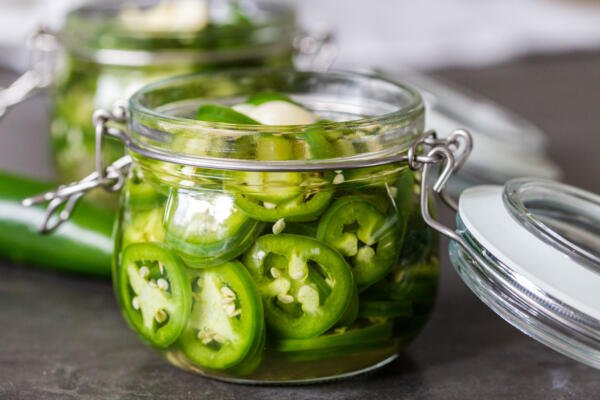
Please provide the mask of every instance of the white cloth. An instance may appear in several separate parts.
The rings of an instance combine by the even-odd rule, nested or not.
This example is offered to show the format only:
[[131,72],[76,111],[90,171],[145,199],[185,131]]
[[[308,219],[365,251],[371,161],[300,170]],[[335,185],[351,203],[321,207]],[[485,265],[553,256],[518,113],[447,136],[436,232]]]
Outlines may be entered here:
[[337,35],[339,50],[336,66],[353,69],[375,65],[390,67],[405,65],[415,68],[436,68],[448,66],[479,66],[499,62],[524,54],[541,53],[600,48],[600,1],[534,0],[350,0],[341,1],[304,0],[292,2],[301,11],[301,20],[305,26],[330,26]]

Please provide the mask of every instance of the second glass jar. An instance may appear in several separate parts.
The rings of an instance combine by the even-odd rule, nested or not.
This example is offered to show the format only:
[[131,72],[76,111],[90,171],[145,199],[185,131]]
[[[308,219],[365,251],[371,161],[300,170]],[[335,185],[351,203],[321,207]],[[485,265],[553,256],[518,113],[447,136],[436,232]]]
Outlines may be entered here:
[[[126,99],[143,85],[173,75],[248,66],[289,66],[292,62],[294,36],[297,32],[293,11],[285,6],[260,2],[244,2],[244,8],[235,0],[214,4],[203,0],[195,1],[184,0],[177,2],[165,1],[139,9],[132,5],[125,6],[112,2],[100,5],[90,5],[74,10],[68,15],[60,37],[64,47],[63,63],[54,88],[50,131],[54,158],[61,182],[82,178],[94,165],[94,129],[92,123],[92,114],[96,108],[110,108],[116,100]],[[105,153],[106,159],[112,161],[124,153],[122,145],[108,141]],[[184,21],[166,25],[169,20]]]

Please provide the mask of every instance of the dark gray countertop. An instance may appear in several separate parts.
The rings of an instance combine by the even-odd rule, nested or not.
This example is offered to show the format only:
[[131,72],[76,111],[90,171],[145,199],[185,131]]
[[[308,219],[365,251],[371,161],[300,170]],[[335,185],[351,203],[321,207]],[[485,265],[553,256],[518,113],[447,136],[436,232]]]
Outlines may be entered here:
[[[518,332],[490,311],[471,294],[444,259],[441,291],[433,318],[424,331],[402,356],[390,366],[378,372],[350,380],[311,386],[281,387],[251,387],[221,383],[179,371],[142,345],[121,319],[109,283],[42,271],[23,266],[0,263],[0,399],[246,399],[360,399],[371,397],[379,399],[457,399],[480,398],[540,399],[597,398],[600,388],[600,373],[557,354]],[[600,193],[600,159],[597,154],[600,144],[600,53],[531,59],[485,69],[441,71],[438,75],[489,97],[514,110],[543,128],[550,136],[550,155],[564,168],[566,181]],[[0,125],[0,167],[49,177],[46,151],[44,99],[35,98],[11,112]],[[7,83],[11,76],[0,73],[0,85]]]

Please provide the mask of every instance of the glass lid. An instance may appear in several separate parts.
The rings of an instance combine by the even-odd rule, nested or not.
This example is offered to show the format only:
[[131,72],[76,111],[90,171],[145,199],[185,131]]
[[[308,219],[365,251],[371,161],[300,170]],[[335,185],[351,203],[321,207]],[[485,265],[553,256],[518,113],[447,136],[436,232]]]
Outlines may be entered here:
[[596,368],[600,368],[600,237],[600,196],[558,182],[536,179],[514,179],[503,186],[480,186],[468,189],[461,195],[457,219],[458,237],[450,245],[451,261],[467,285],[491,308],[515,327],[553,349]]

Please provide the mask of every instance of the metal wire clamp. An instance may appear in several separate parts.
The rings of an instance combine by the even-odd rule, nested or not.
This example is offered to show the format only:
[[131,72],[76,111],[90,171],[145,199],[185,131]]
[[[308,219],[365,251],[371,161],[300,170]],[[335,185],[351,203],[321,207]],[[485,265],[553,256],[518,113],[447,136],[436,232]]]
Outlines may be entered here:
[[110,136],[121,138],[121,130],[107,125],[111,122],[124,123],[127,117],[127,111],[121,104],[117,104],[111,113],[101,110],[96,111],[93,118],[95,127],[96,139],[96,170],[84,178],[74,183],[59,186],[57,189],[32,197],[23,200],[21,204],[27,207],[48,202],[45,217],[39,228],[40,233],[49,233],[56,229],[64,222],[69,219],[79,200],[89,191],[96,188],[101,188],[109,192],[115,192],[121,189],[125,181],[125,177],[132,161],[130,156],[126,155],[118,159],[108,166],[104,166],[103,159],[103,144],[105,136]]
[[6,88],[0,88],[0,119],[3,117],[9,108],[23,101],[38,90],[48,87],[53,81],[56,73],[57,65],[57,54],[60,48],[59,40],[55,34],[42,26],[29,38],[27,42],[30,52],[30,68],[20,76]]
[[322,31],[302,32],[295,37],[293,42],[293,46],[299,57],[296,61],[297,67],[310,69],[320,71],[326,71],[330,69],[337,57],[338,53],[338,49],[334,42],[334,38],[331,32],[323,29]]

